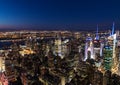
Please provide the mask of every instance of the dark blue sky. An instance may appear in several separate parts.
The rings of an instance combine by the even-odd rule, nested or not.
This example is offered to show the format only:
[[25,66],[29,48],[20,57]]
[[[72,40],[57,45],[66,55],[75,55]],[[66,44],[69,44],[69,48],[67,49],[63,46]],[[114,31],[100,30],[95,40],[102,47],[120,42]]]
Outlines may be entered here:
[[49,29],[57,29],[61,28],[61,29],[69,27],[71,30],[72,28],[81,29],[85,28],[87,29],[90,27],[94,29],[96,26],[96,24],[98,24],[104,28],[111,27],[113,21],[115,21],[116,24],[119,29],[120,27],[119,28],[120,18],[120,1],[118,0],[0,0],[0,28],[35,28],[44,29],[42,28]]

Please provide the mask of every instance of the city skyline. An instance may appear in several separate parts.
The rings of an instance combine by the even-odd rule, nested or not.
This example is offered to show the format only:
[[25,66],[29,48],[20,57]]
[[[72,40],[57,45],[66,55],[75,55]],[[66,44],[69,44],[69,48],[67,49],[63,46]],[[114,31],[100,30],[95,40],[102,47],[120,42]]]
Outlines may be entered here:
[[0,85],[120,85],[120,18],[120,12],[118,8],[120,8],[120,1],[116,0],[0,0]]

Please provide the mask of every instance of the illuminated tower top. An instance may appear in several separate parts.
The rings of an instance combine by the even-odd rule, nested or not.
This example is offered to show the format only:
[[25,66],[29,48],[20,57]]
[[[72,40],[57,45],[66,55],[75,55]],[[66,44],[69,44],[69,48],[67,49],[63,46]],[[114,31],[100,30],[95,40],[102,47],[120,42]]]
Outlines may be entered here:
[[95,40],[99,40],[98,30],[98,26],[97,24],[97,28]]
[[114,35],[114,34],[115,28],[114,30],[115,23],[113,21],[112,31],[110,35]]

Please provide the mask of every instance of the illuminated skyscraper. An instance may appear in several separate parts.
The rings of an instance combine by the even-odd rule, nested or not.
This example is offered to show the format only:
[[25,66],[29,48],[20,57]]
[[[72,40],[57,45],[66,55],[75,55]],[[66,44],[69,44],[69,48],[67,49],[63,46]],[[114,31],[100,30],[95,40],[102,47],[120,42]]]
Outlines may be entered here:
[[112,53],[113,49],[109,46],[105,46],[103,52],[104,52],[103,56],[104,54],[104,69],[107,70],[111,70],[112,64],[112,56],[113,54]]
[[112,70],[111,68],[112,73],[118,74],[118,70],[119,66],[118,63],[119,65],[118,61],[118,57],[117,59],[118,56],[115,54],[117,54],[116,45],[117,47],[116,43],[117,45],[117,37],[115,32],[114,34],[114,25],[115,25],[113,21],[112,32],[110,37],[112,38],[112,43],[113,51],[112,64]]
[[99,38],[98,31],[98,26],[97,24],[97,29],[95,38],[93,42],[94,46],[94,56],[95,58],[96,54],[100,54],[101,57],[102,55],[103,46]]
[[4,57],[0,57],[0,85],[8,85],[8,80],[6,76],[5,75],[6,68],[5,65],[5,58]]
[[[118,68],[118,64],[117,61],[118,61],[117,56],[116,56],[116,42],[117,42],[117,39],[116,39],[115,29],[114,29],[114,26],[115,24],[113,22],[112,31],[109,37],[108,37],[108,43],[107,43],[110,49],[107,50],[107,55],[104,55],[105,58],[104,59],[106,60],[106,58],[107,58],[107,63],[109,59],[109,61],[111,61],[110,67],[111,69],[108,69],[111,70],[112,73],[116,73],[117,74],[117,68]],[[109,58],[107,58],[107,55],[110,56]],[[109,51],[111,49],[111,51]],[[110,58],[110,57],[112,57]],[[111,59],[112,58],[112,59]]]
[[5,58],[4,57],[0,57],[0,72],[4,72],[5,70]]
[[57,55],[61,56],[61,52],[62,46],[61,48],[62,42],[60,36],[57,36],[56,40],[55,38],[54,47],[54,53],[57,57]]
[[[92,39],[93,38],[89,37],[86,39],[85,48],[85,56],[84,60],[85,62],[87,58],[88,60],[88,57],[90,57],[90,58],[94,59],[93,50],[93,44]],[[90,56],[89,56],[88,55],[88,52],[90,52]]]

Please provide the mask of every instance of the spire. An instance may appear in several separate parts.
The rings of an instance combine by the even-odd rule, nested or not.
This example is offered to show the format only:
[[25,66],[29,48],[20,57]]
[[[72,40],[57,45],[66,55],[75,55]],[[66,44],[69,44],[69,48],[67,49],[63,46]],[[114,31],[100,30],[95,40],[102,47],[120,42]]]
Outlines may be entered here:
[[98,24],[97,27],[96,35],[98,35]]
[[95,39],[98,40],[99,40],[98,29],[98,24],[97,27],[96,35]]
[[114,33],[114,27],[115,23],[113,21],[112,32],[111,34],[113,35]]

